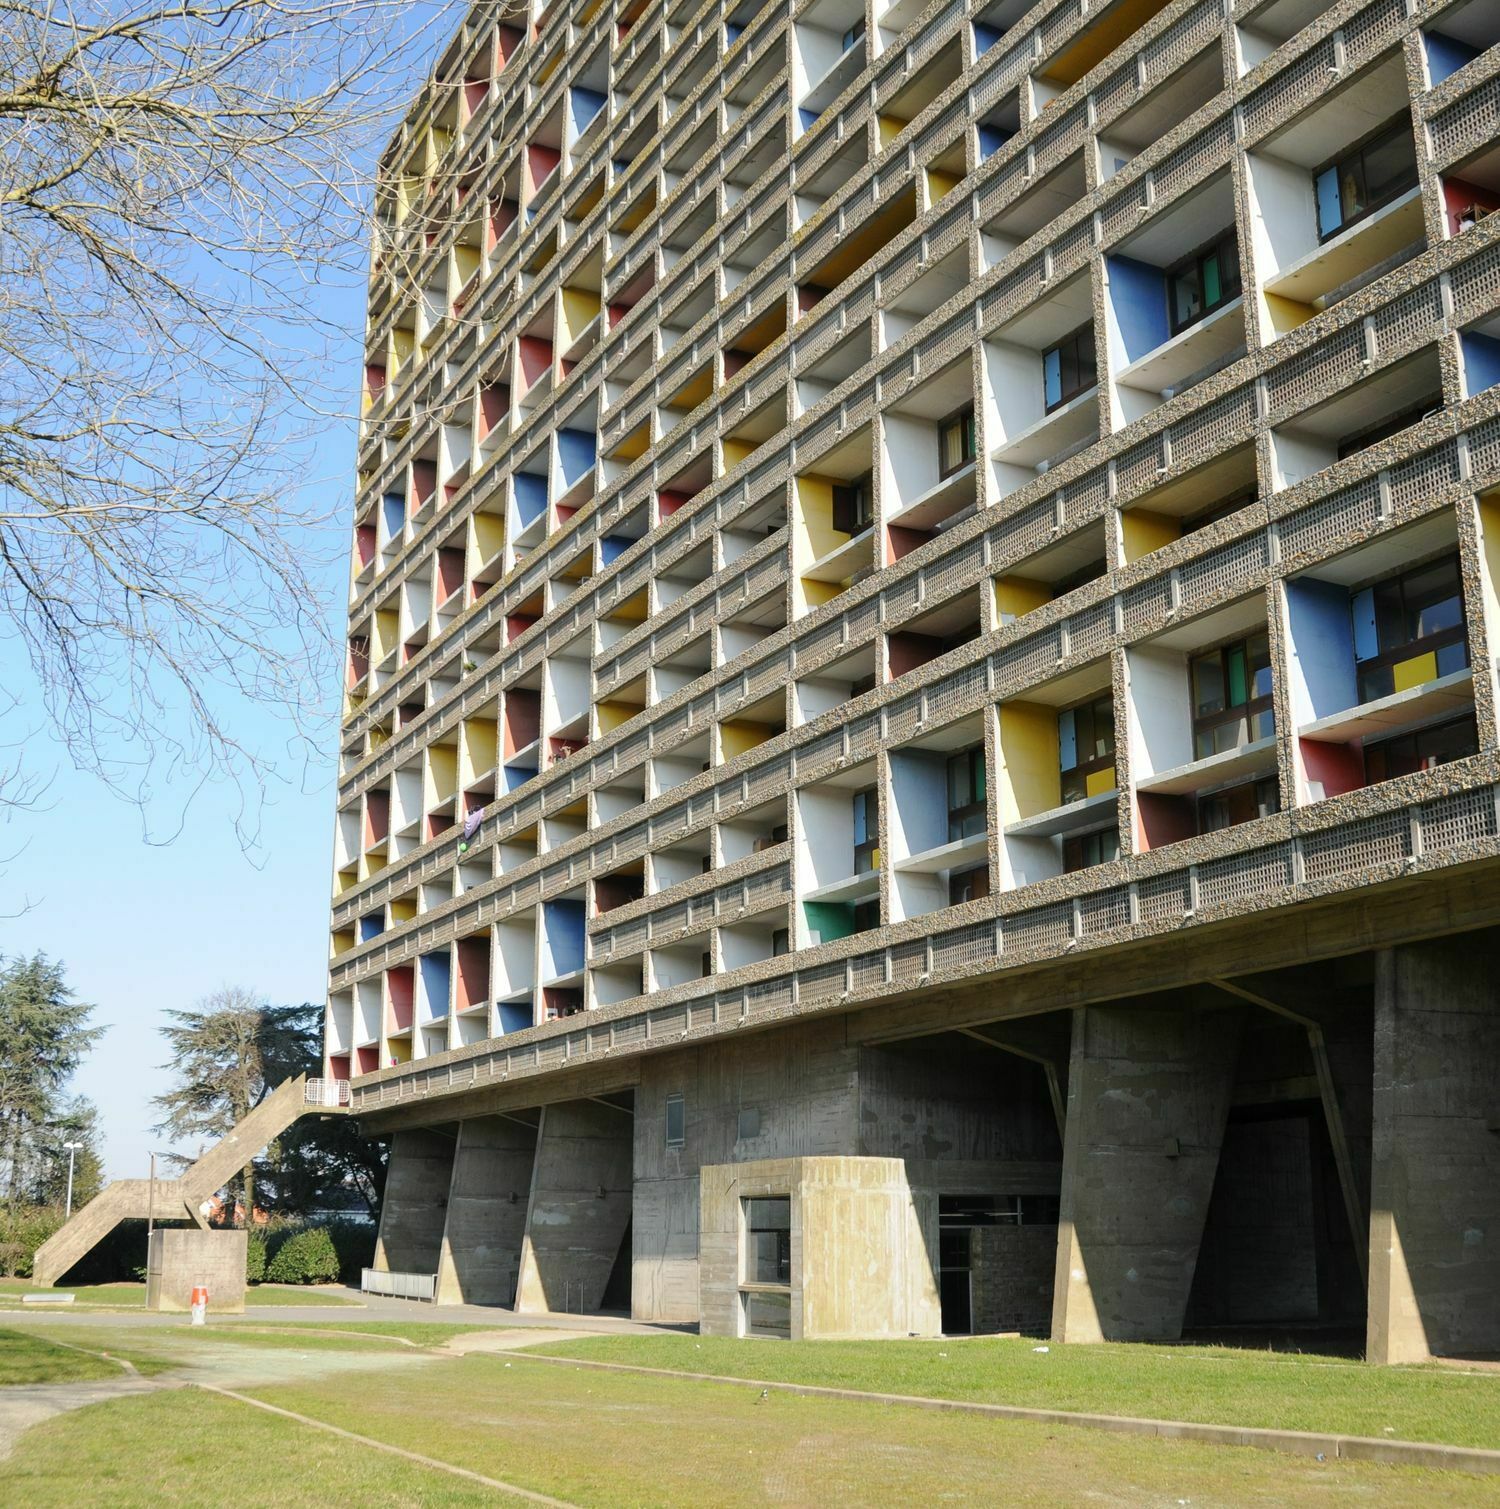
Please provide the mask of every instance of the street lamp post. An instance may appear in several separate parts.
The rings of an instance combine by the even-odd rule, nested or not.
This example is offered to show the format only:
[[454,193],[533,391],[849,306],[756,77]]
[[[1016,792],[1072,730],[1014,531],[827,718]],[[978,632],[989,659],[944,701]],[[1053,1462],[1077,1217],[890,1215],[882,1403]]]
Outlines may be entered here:
[[83,1148],[84,1144],[80,1142],[64,1142],[63,1147],[69,1154],[69,1161],[65,1216],[65,1220],[70,1218],[73,1192],[75,1155],[77,1151]]

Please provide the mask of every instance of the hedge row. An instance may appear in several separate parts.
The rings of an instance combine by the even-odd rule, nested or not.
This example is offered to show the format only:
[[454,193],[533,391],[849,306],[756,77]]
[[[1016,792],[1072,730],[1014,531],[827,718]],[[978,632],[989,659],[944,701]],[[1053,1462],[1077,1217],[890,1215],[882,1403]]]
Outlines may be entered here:
[[250,1232],[247,1248],[247,1281],[251,1283],[313,1284],[340,1281],[357,1284],[361,1270],[373,1261],[375,1230],[372,1224],[343,1221],[308,1226],[290,1222]]

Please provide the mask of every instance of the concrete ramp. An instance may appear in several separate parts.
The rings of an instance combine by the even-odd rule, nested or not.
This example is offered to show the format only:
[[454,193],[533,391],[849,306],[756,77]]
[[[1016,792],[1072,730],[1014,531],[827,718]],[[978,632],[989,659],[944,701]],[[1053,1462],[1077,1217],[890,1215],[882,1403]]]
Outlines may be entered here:
[[304,1114],[332,1114],[337,1108],[306,1101],[307,1076],[301,1075],[283,1082],[226,1135],[178,1178],[116,1180],[80,1209],[37,1250],[33,1266],[33,1285],[51,1288],[121,1222],[128,1219],[189,1220],[200,1226],[205,1225],[198,1206],[221,1188],[229,1178]]

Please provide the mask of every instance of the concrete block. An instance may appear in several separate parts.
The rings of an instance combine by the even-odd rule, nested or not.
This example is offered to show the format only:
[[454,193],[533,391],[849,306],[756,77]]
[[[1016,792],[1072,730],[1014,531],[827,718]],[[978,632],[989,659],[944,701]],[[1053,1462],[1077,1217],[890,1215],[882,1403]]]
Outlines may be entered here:
[[151,1234],[148,1252],[147,1309],[162,1312],[189,1312],[193,1288],[202,1284],[208,1290],[208,1315],[245,1312],[247,1234],[245,1230],[202,1230],[195,1227],[157,1227]]

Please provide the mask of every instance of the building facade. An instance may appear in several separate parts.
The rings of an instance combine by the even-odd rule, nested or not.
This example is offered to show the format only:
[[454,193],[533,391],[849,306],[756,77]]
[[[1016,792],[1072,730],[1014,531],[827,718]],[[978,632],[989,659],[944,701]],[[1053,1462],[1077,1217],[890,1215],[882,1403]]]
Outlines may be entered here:
[[1500,1348],[1500,749],[1492,636],[1500,632],[1500,14],[1496,0],[1103,0],[557,1],[476,5],[382,160],[370,298],[337,830],[325,1068],[392,1155],[377,1267],[433,1279],[439,1296],[543,1310],[617,1308],[718,1333],[804,1336],[1034,1330],[1065,1339],[1177,1337],[1186,1328],[1304,1327],[1361,1331],[1377,1360]]

